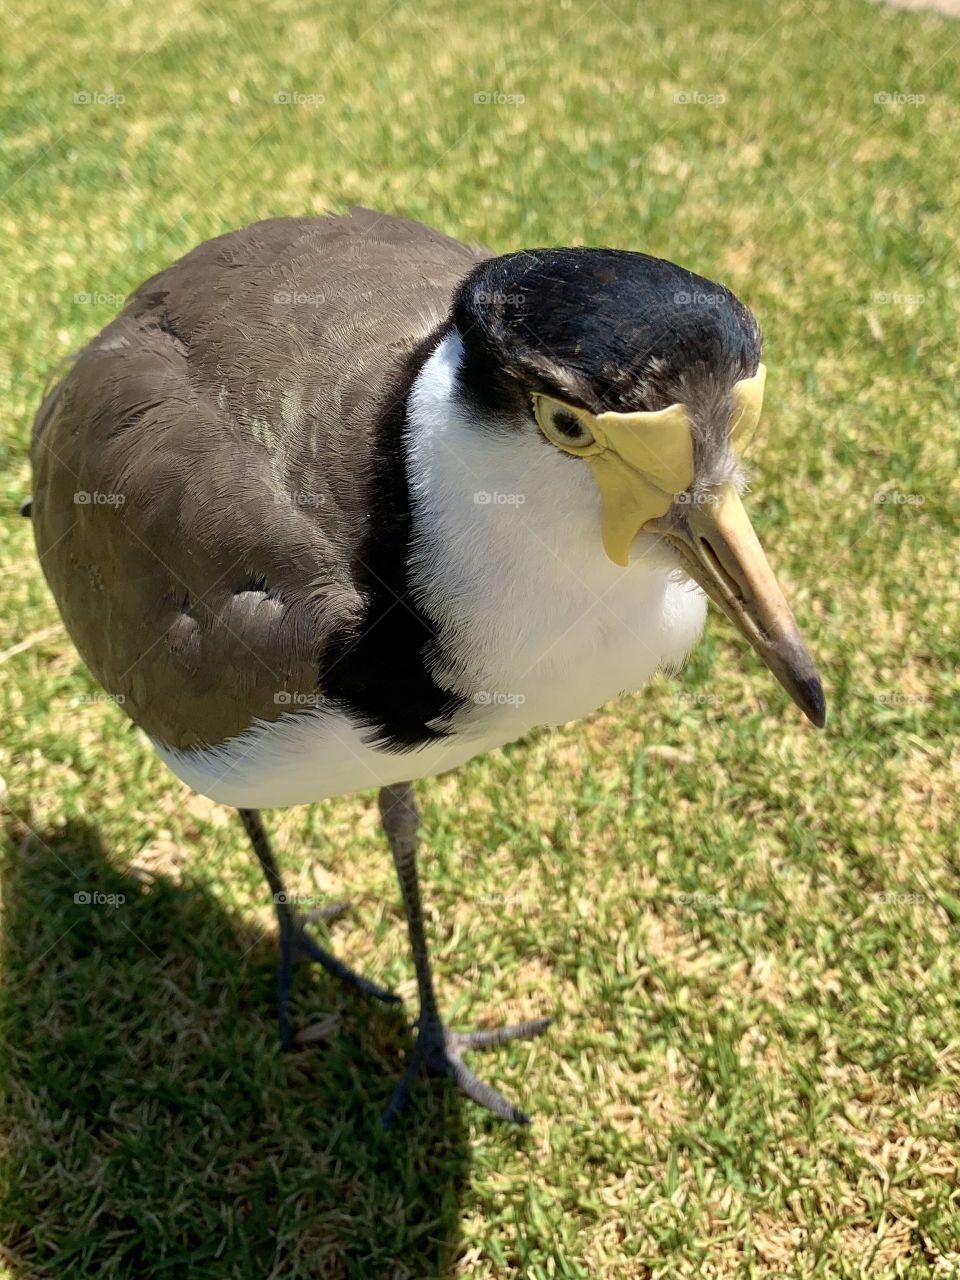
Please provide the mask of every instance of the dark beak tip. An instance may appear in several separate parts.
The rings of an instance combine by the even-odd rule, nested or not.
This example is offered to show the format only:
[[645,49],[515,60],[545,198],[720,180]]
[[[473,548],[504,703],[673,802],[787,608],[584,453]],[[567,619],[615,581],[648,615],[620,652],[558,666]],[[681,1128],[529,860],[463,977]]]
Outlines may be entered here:
[[821,682],[817,676],[813,675],[803,680],[798,689],[797,702],[808,718],[817,728],[824,728],[826,723],[826,702]]

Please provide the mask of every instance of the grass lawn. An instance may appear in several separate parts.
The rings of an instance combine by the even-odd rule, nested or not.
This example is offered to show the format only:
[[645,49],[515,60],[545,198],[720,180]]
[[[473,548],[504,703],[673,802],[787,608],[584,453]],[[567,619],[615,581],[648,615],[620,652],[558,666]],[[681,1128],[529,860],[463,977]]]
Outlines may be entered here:
[[[0,682],[3,775],[0,1270],[3,1280],[385,1278],[960,1277],[960,873],[958,808],[958,202],[960,23],[849,0],[637,6],[625,0],[273,3],[29,0],[4,12],[0,205],[0,463],[2,467]],[[536,1117],[529,1131],[501,1125],[436,1082],[420,1088],[401,1128],[383,1136],[377,1121],[412,1041],[402,1012],[368,1006],[319,973],[301,974],[296,1015],[317,1037],[303,1052],[282,1057],[274,1043],[272,906],[235,817],[181,787],[87,674],[62,628],[16,505],[28,493],[27,434],[49,370],[104,325],[137,283],[205,238],[261,217],[345,208],[353,202],[404,213],[499,250],[549,243],[610,244],[665,255],[732,286],[761,319],[769,374],[765,434],[755,448],[751,509],[824,676],[830,723],[817,735],[718,615],[688,666],[578,724],[530,738],[417,788],[426,828],[422,870],[440,994],[453,1026],[555,1012],[549,1035],[471,1061]],[[352,899],[353,911],[330,928],[338,954],[415,1002],[399,894],[370,793],[269,816],[292,891]],[[125,898],[116,908],[74,902],[92,891]]]

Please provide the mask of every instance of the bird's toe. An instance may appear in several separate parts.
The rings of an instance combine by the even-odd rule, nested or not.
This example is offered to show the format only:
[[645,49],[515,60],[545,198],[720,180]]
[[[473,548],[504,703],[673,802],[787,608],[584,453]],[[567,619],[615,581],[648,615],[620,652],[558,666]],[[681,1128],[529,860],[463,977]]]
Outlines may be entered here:
[[468,1050],[499,1045],[515,1039],[537,1037],[545,1031],[553,1019],[545,1017],[507,1026],[469,1031],[451,1031],[436,1021],[420,1022],[416,1041],[405,1071],[382,1117],[383,1128],[390,1128],[407,1100],[411,1085],[424,1068],[431,1075],[450,1077],[461,1091],[478,1104],[504,1120],[519,1124],[530,1124],[530,1118],[493,1087],[480,1080],[463,1062],[463,1054]]
[[328,972],[363,994],[386,1003],[400,1003],[400,997],[393,992],[352,969],[332,954],[319,946],[310,935],[301,928],[297,935],[298,959],[308,960],[319,964]]
[[470,1031],[446,1031],[446,1043],[448,1051],[458,1056],[466,1050],[496,1046],[516,1039],[533,1038],[542,1034],[553,1022],[552,1016],[499,1027],[478,1029]]

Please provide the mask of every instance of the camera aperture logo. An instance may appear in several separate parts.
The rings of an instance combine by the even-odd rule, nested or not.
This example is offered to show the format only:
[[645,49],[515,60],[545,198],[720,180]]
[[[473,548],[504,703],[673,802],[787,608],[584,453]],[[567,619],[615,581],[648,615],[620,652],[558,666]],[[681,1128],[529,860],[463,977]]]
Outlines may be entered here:
[[84,305],[118,307],[124,306],[127,300],[125,294],[115,291],[104,291],[95,290],[77,293],[73,297],[74,305]]
[[523,105],[525,101],[525,95],[516,93],[507,93],[497,90],[476,92],[473,96],[474,104],[480,106],[509,106],[518,107]]
[[326,295],[322,292],[307,292],[283,290],[275,292],[272,299],[276,305],[289,306],[307,306],[320,307],[326,303]]
[[321,907],[326,903],[321,896],[300,894],[283,890],[273,894],[273,901],[275,905],[287,905],[310,909]]
[[495,491],[476,491],[473,496],[474,505],[521,507],[527,499],[524,493],[503,493]]
[[912,706],[919,707],[928,705],[930,700],[926,695],[905,693],[905,692],[893,690],[894,691],[882,691],[875,694],[874,700],[879,706],[899,707],[903,708]]
[[527,295],[517,292],[493,291],[478,291],[474,298],[477,305],[510,307],[521,307],[525,305]]
[[874,94],[873,99],[875,105],[888,106],[923,106],[926,101],[926,95],[899,91],[882,91]]
[[673,294],[673,302],[678,305],[707,306],[719,306],[723,305],[725,298],[723,294],[718,292],[690,291],[679,291]]
[[691,105],[715,107],[725,105],[728,96],[724,93],[707,93],[699,91],[681,91],[673,94],[673,105]]
[[308,93],[296,91],[279,91],[272,96],[274,105],[310,107],[318,107],[325,105],[326,99],[325,94],[314,92]]
[[698,909],[708,909],[722,907],[724,903],[720,895],[711,893],[699,892],[692,893],[678,893],[673,895],[673,902],[680,906],[688,906]]
[[523,705],[526,701],[526,697],[521,693],[490,690],[480,690],[473,695],[473,702],[479,706],[507,706],[518,707]]
[[105,506],[121,507],[126,503],[126,495],[118,493],[102,493],[98,491],[77,491],[74,495],[74,505]]
[[303,491],[276,491],[273,495],[273,505],[286,507],[293,506],[304,510],[317,509],[325,505],[325,495]]
[[922,305],[926,302],[927,297],[926,293],[877,290],[872,296],[873,302],[878,305],[891,305],[911,307]]
[[924,495],[917,493],[907,493],[891,487],[883,487],[877,490],[872,498],[875,506],[910,507],[919,507],[924,505]]
[[311,693],[299,691],[281,690],[274,695],[274,703],[279,706],[298,707],[319,707],[323,705],[324,701],[323,695],[319,693]]
[[718,494],[707,490],[692,493],[688,491],[675,495],[674,500],[678,505],[687,505],[696,507],[717,505],[722,501]]
[[121,706],[126,702],[126,694],[113,694],[102,691],[74,695],[69,701],[67,705],[73,707],[84,705],[113,704]]
[[89,906],[106,906],[114,908],[121,906],[126,902],[126,896],[121,893],[105,893],[98,891],[79,891],[74,893],[73,898],[74,904]]
[[73,104],[80,106],[103,106],[122,107],[126,101],[125,94],[100,91],[78,91],[73,94]]

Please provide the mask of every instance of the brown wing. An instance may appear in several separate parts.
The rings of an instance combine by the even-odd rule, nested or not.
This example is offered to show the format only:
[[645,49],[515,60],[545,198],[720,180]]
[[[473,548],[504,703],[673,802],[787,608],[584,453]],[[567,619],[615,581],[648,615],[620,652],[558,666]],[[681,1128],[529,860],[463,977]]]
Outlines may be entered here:
[[34,527],[43,569],[77,648],[97,678],[147,732],[175,748],[224,741],[257,719],[274,720],[323,688],[323,655],[330,639],[359,618],[363,607],[351,570],[368,524],[374,424],[395,397],[405,357],[445,318],[455,285],[484,254],[412,222],[360,209],[342,217],[269,220],[205,243],[136,290],[123,313],[90,344],[40,408],[33,433]]

